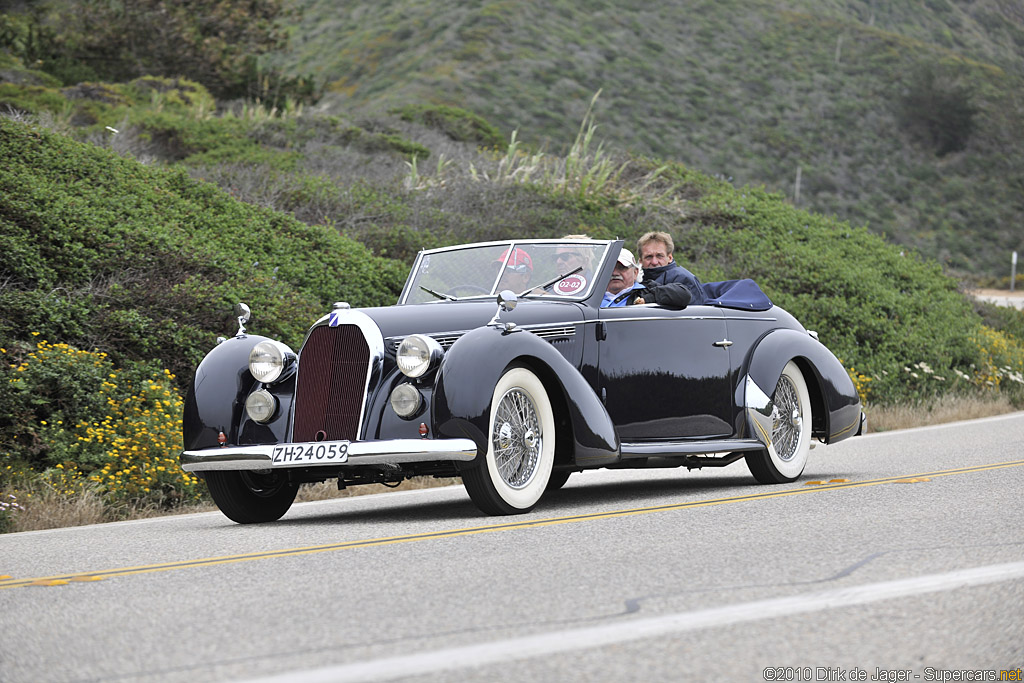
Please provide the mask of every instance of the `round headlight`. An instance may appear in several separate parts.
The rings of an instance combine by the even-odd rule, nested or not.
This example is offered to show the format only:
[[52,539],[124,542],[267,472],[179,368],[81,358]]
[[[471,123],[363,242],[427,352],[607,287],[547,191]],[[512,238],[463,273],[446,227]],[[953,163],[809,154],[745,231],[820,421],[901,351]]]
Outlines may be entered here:
[[250,394],[246,400],[245,406],[247,413],[251,419],[257,422],[264,423],[270,421],[274,416],[277,410],[277,400],[272,394],[264,390],[259,390]]
[[280,342],[268,340],[257,343],[250,352],[249,361],[249,368],[252,375],[259,381],[265,383],[274,382],[289,368],[295,359],[295,355],[288,346]]
[[417,378],[422,376],[438,364],[443,356],[443,351],[439,343],[431,337],[416,334],[405,338],[399,346],[396,355],[397,364],[401,372],[409,377]]
[[395,387],[390,396],[390,403],[392,408],[396,414],[403,418],[408,418],[416,414],[422,404],[422,397],[417,389],[412,384],[404,383]]

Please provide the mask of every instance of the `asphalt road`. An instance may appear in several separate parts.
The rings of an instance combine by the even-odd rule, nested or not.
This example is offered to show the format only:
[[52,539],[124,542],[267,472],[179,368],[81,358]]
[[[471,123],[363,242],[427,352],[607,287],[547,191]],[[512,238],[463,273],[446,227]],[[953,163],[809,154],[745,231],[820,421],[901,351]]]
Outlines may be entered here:
[[496,519],[479,515],[460,486],[297,504],[279,523],[241,527],[214,513],[0,536],[0,595],[0,682],[58,681],[407,680],[411,681],[968,680],[1012,680],[1024,663],[1024,412],[1002,417],[861,437],[813,451],[806,476],[794,485],[757,486],[741,462],[721,470],[602,471],[579,474],[529,515]]

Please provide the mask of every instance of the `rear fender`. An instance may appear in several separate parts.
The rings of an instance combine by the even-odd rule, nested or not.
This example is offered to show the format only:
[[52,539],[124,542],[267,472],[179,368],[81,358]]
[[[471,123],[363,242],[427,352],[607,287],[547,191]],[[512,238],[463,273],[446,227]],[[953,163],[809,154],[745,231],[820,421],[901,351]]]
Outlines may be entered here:
[[[585,466],[597,466],[619,461],[619,440],[605,408],[581,374],[548,342],[524,330],[507,331],[494,327],[482,327],[463,335],[448,351],[439,369],[431,409],[436,432],[443,437],[472,439],[477,445],[479,457],[487,451],[490,407],[494,387],[506,368],[517,363],[530,368],[544,384],[555,412],[558,443],[555,460],[560,464],[577,464]],[[571,439],[571,450],[564,447],[565,439]]]
[[[792,359],[800,368],[808,385],[814,414],[812,434],[826,443],[837,442],[857,433],[861,417],[861,404],[855,387],[847,371],[829,349],[805,332],[780,328],[765,335],[751,352],[745,374],[767,397],[771,396],[786,364]],[[760,400],[748,390],[745,379],[737,390],[745,393],[741,405],[747,406],[747,416]],[[748,425],[748,434],[754,435],[753,425]]]

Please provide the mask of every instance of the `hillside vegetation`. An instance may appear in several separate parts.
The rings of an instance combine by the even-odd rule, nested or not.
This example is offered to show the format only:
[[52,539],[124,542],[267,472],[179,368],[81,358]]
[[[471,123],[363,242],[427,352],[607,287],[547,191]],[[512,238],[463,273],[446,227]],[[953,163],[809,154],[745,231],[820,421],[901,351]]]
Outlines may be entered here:
[[[100,499],[111,518],[137,506],[169,507],[202,498],[202,483],[178,468],[182,399],[194,366],[219,335],[235,333],[231,305],[243,300],[254,308],[250,331],[281,339],[297,349],[308,326],[338,299],[367,307],[394,303],[416,250],[454,243],[512,237],[555,237],[573,232],[633,242],[648,230],[666,230],[676,239],[676,258],[706,281],[752,276],[774,301],[792,312],[843,360],[868,406],[925,404],[950,396],[995,397],[1024,406],[1024,314],[972,303],[937,262],[836,216],[807,210],[760,186],[744,186],[662,155],[630,153],[605,141],[606,92],[588,95],[574,122],[545,144],[538,130],[505,131],[478,111],[410,100],[378,113],[338,110],[333,114],[289,99],[279,107],[250,101],[217,101],[205,86],[187,78],[143,76],[126,81],[67,83],[0,50],[0,272],[0,530],[6,529],[28,493],[67,500]],[[975,158],[964,151],[946,157]]]
[[676,161],[738,185],[762,185],[818,213],[833,215],[912,248],[960,273],[991,277],[1008,275],[1010,250],[1024,248],[1024,14],[1017,3],[988,0],[966,3],[943,0],[872,1],[866,0],[704,0],[524,3],[484,1],[436,4],[397,0],[351,3],[342,11],[326,0],[295,0],[303,15],[290,48],[273,62],[292,74],[311,74],[327,91],[320,106],[333,113],[374,115],[414,101],[459,106],[491,119],[506,136],[513,130],[559,154],[595,91],[603,91],[597,115],[607,143],[637,154]]

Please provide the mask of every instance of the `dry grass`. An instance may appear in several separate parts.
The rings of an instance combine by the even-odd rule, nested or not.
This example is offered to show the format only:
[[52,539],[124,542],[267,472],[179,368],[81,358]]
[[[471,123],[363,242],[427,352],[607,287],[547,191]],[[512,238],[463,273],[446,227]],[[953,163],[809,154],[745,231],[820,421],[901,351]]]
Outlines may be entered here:
[[108,521],[102,500],[95,492],[87,490],[76,496],[63,495],[48,489],[34,491],[18,499],[23,509],[13,516],[10,531],[15,532],[94,524]]
[[[87,490],[75,496],[63,495],[49,488],[33,488],[30,498],[23,493],[18,502],[25,508],[14,515],[9,532],[31,531],[96,524],[116,521],[212,511],[218,509],[212,502],[168,508],[156,506],[140,507],[117,507],[105,506],[100,496],[95,491]],[[301,485],[295,502],[305,502],[341,498],[400,490],[411,490],[458,484],[462,481],[457,478],[416,477],[402,482],[396,486],[389,487],[377,484],[365,485],[339,490],[335,481]]]
[[921,402],[889,406],[873,406],[869,405],[865,407],[869,432],[880,432],[946,423],[955,421],[973,419],[1008,413],[1017,410],[1006,397],[1002,396],[991,399],[985,399],[974,397],[959,397],[947,396],[931,402]]
[[89,488],[75,495],[66,495],[48,488],[33,487],[30,491],[22,493],[18,501],[23,509],[13,516],[9,532],[32,531],[102,523],[217,510],[213,502],[170,508],[155,505],[143,506],[117,506],[105,505],[100,495]]

